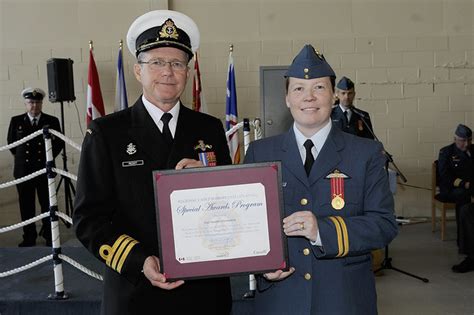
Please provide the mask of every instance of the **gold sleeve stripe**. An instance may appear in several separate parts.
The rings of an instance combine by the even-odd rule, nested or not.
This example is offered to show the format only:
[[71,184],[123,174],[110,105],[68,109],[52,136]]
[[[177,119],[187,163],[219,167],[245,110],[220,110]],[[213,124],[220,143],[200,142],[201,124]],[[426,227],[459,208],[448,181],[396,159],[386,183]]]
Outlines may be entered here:
[[102,258],[106,261],[107,266],[110,266],[112,261],[113,255],[116,250],[124,239],[128,237],[128,236],[124,234],[117,238],[115,242],[112,247],[106,244],[102,245],[100,248],[100,254]]
[[122,268],[125,261],[129,253],[133,247],[137,244],[138,244],[138,241],[134,240],[128,244],[121,258],[120,259],[116,270],[117,270],[118,273],[121,273]]
[[336,217],[336,218],[339,222],[341,226],[343,236],[344,250],[341,256],[342,257],[346,256],[348,254],[349,250],[349,239],[347,227],[343,218],[339,216]]
[[128,245],[128,244],[134,240],[130,237],[127,237],[120,245],[118,249],[113,253],[113,257],[111,265],[112,269],[117,270],[117,264],[124,250]]
[[462,179],[458,178],[456,179],[455,180],[453,184],[455,187],[459,187],[462,181]]
[[123,234],[117,238],[112,247],[106,244],[102,245],[99,250],[100,256],[106,261],[106,265],[119,272],[120,273],[124,262],[130,251],[138,242],[131,237],[127,235]]
[[329,217],[334,224],[335,226],[337,236],[338,248],[338,253],[336,256],[336,257],[340,257],[342,255],[343,249],[342,234],[341,227],[338,220],[334,217]]

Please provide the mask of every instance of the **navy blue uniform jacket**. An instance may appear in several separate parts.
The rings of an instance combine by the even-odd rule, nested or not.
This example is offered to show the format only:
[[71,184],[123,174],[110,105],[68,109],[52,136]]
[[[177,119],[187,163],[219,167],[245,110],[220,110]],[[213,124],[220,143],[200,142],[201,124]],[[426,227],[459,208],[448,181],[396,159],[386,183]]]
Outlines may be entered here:
[[368,125],[364,124],[360,115],[354,112],[353,111],[349,122],[346,125],[346,119],[344,114],[342,110],[339,105],[334,107],[332,111],[331,118],[333,122],[337,127],[345,132],[359,136],[364,138],[375,139],[371,132],[373,130],[371,122],[369,113],[360,109],[356,109],[365,115],[364,119],[367,124]]
[[[45,168],[46,157],[44,140],[42,135],[38,135],[38,136],[10,150],[14,156],[14,177],[19,178],[30,174],[40,169]],[[15,142],[46,126],[57,131],[61,131],[58,118],[41,112],[41,115],[37,127],[33,127],[27,113],[26,113],[12,117],[10,122],[7,139],[8,144]],[[63,141],[52,135],[52,141],[53,157],[55,157],[59,154],[63,147]]]
[[[308,210],[313,212],[318,221],[320,235],[323,247],[311,245],[308,239],[301,237],[288,237],[289,265],[295,267],[295,272],[290,277],[278,282],[267,281],[262,276],[257,279],[258,289],[255,299],[255,314],[339,314],[344,315],[353,314],[368,315],[377,313],[375,283],[371,260],[371,250],[384,247],[396,236],[398,230],[394,214],[393,197],[389,188],[388,176],[384,166],[386,161],[380,143],[343,132],[333,125],[329,135],[316,160],[308,177],[298,150],[293,129],[284,134],[252,142],[246,152],[245,163],[272,161],[282,161],[282,180],[285,217],[296,211]],[[331,204],[331,183],[326,177],[336,169],[350,178],[344,179],[345,206],[340,210],[334,209]]]
[[443,198],[449,197],[452,192],[456,189],[465,190],[464,186],[466,182],[470,182],[470,187],[471,195],[474,190],[472,183],[474,168],[474,151],[471,145],[470,149],[469,147],[470,155],[458,149],[455,143],[451,144],[440,149],[438,160],[438,170],[440,193]]
[[164,138],[145,108],[140,98],[132,107],[92,121],[83,142],[78,177],[73,221],[77,237],[91,253],[106,264],[104,278],[104,293],[102,303],[102,313],[111,315],[161,313],[165,308],[177,314],[226,314],[230,312],[231,304],[230,283],[229,278],[218,278],[199,280],[189,280],[183,285],[173,290],[165,290],[152,286],[141,272],[145,258],[151,255],[159,256],[152,171],[160,169],[174,169],[175,165],[183,158],[199,159],[195,148],[201,139],[205,144],[212,145],[218,165],[230,164],[231,161],[222,123],[217,118],[193,111],[181,105],[173,145],[170,152],[167,151]]

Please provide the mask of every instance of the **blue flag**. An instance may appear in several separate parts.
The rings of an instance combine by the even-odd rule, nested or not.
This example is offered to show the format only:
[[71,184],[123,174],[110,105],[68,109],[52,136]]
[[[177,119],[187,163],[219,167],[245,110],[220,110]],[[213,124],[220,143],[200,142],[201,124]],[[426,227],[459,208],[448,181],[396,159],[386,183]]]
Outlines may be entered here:
[[[226,130],[230,129],[238,123],[237,103],[237,99],[235,83],[235,78],[234,65],[233,63],[232,50],[229,55],[229,61],[227,81],[226,102]],[[228,136],[228,143],[231,156],[233,164],[240,164],[240,152],[238,134],[237,130]]]
[[120,45],[118,56],[117,67],[116,83],[115,106],[115,111],[123,110],[124,109],[128,107],[128,101],[127,97],[125,80],[124,75],[123,62],[122,45]]

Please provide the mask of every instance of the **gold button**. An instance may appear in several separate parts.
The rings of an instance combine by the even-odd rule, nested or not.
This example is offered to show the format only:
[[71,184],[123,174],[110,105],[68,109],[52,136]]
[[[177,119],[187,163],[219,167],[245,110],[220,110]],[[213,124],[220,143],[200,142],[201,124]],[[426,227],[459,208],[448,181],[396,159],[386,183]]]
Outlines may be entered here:
[[42,143],[40,142],[38,142],[38,145],[42,145]]
[[304,206],[308,204],[308,200],[306,198],[302,198],[304,199],[301,199],[300,204]]
[[26,158],[26,162],[29,162],[28,158],[27,160]]
[[29,151],[24,152],[27,154],[29,154]]
[[308,248],[306,248],[303,250],[303,254],[306,256],[309,255],[310,251]]
[[42,159],[38,159],[38,162],[42,161],[40,160]]
[[26,142],[26,146],[29,146],[31,144],[27,143]]
[[304,277],[306,280],[310,280],[311,278],[311,274],[307,273],[305,273]]

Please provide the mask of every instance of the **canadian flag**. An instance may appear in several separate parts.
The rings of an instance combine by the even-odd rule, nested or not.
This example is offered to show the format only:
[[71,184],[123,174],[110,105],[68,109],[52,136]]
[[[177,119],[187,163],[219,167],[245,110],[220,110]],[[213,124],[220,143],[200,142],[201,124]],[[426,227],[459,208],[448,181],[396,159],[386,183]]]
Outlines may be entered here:
[[92,49],[90,49],[90,56],[88,72],[87,102],[87,108],[86,121],[87,127],[91,121],[96,118],[101,117],[105,115],[104,103],[103,102],[99,78],[96,65],[94,59]]

